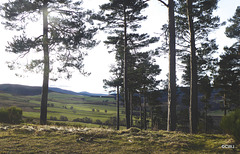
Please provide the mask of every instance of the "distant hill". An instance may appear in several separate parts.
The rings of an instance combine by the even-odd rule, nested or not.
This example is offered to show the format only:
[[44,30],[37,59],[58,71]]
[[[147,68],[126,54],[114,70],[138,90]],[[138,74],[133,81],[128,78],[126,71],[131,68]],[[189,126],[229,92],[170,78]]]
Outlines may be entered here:
[[[16,95],[22,95],[27,96],[40,95],[42,90],[42,88],[38,86],[30,86],[14,84],[0,84],[0,91],[7,93],[8,93]],[[87,92],[79,92],[79,93],[68,90],[66,90],[59,88],[53,87],[49,87],[49,92],[56,92],[65,94],[78,95],[88,96],[92,97],[96,97],[109,96],[106,94],[98,94]]]
[[[41,93],[42,88],[41,87],[33,86],[29,86],[14,84],[0,84],[0,91],[7,93],[13,94],[16,95],[22,95],[27,96],[40,95]],[[48,92],[52,92],[51,90]]]
[[78,95],[82,95],[87,96],[95,97],[108,96],[108,94],[103,94],[91,93],[84,91],[83,92],[79,92]]
[[108,96],[108,94],[93,93],[87,92],[86,91],[80,92],[74,92],[69,90],[65,90],[60,88],[50,87],[49,89],[52,91],[60,93],[68,94],[75,95],[80,95],[94,97]]
[[80,95],[76,92],[70,91],[71,90],[66,90],[59,88],[53,87],[49,87],[49,90],[60,93],[68,94],[75,95]]
[[[42,88],[41,87],[33,86],[29,86],[14,84],[0,84],[0,91],[16,95],[22,95],[27,96],[40,95],[41,93]],[[87,92],[86,91],[80,92],[74,92],[69,90],[65,90],[60,88],[53,87],[49,87],[49,92],[54,92],[66,94],[75,95],[79,95],[93,97],[99,97],[114,98],[115,96],[114,94],[110,95],[106,94],[99,94]],[[211,99],[210,98],[211,109],[215,110],[220,108],[220,103],[218,102],[222,99],[220,97],[216,97],[216,95],[218,92],[218,90],[214,89],[213,88]],[[179,107],[184,107],[184,104],[182,104],[182,100],[184,96],[184,92],[182,92],[190,89],[187,87],[178,87],[177,90],[177,96],[178,94],[177,101],[177,105],[181,106]],[[168,98],[167,93],[167,91],[162,90],[162,93],[158,100],[164,104],[167,105]],[[199,109],[203,109],[204,107],[204,105],[201,101],[202,94],[199,93],[198,98],[198,105]]]

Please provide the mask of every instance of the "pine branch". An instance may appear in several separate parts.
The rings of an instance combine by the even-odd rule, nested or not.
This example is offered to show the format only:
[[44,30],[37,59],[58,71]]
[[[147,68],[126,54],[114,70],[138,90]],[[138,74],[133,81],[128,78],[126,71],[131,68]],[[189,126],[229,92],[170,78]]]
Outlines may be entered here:
[[166,3],[162,0],[158,0],[161,2],[167,7],[169,7],[167,3]]

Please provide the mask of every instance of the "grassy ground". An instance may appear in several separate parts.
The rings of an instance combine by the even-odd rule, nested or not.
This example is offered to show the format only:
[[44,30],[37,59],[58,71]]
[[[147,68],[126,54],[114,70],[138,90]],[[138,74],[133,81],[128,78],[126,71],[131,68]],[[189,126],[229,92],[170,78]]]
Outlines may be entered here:
[[[128,130],[115,131],[110,129],[88,128],[65,127],[30,125],[0,125],[0,153],[125,153],[178,153],[234,153],[240,152],[240,145],[236,145],[231,137],[227,135],[222,135],[216,134],[212,135],[208,134],[201,134],[191,135],[178,132],[156,131],[141,131],[135,127]],[[222,145],[234,145],[235,149],[228,149],[222,148]]]

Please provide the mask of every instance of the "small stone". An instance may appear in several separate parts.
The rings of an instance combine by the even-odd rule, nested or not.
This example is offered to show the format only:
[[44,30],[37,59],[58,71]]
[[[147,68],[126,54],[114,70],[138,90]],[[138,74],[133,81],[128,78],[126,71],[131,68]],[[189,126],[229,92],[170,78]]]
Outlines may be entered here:
[[107,143],[113,143],[113,141],[107,140]]
[[83,141],[85,141],[84,137],[80,137],[82,138],[78,138],[76,141],[78,142]]

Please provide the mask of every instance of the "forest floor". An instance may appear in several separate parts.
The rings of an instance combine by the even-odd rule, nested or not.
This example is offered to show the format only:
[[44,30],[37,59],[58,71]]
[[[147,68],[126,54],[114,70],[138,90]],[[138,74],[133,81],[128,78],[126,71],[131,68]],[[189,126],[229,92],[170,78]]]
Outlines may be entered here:
[[192,135],[179,132],[169,132],[161,130],[159,131],[144,131],[137,128],[134,128],[118,131],[110,129],[94,128],[82,128],[66,126],[32,125],[29,124],[13,125],[0,124],[0,153],[119,153],[123,154],[132,153],[145,153],[143,154],[152,153],[218,153],[236,153],[240,152],[240,144],[237,145],[229,135],[217,134],[198,134]]

